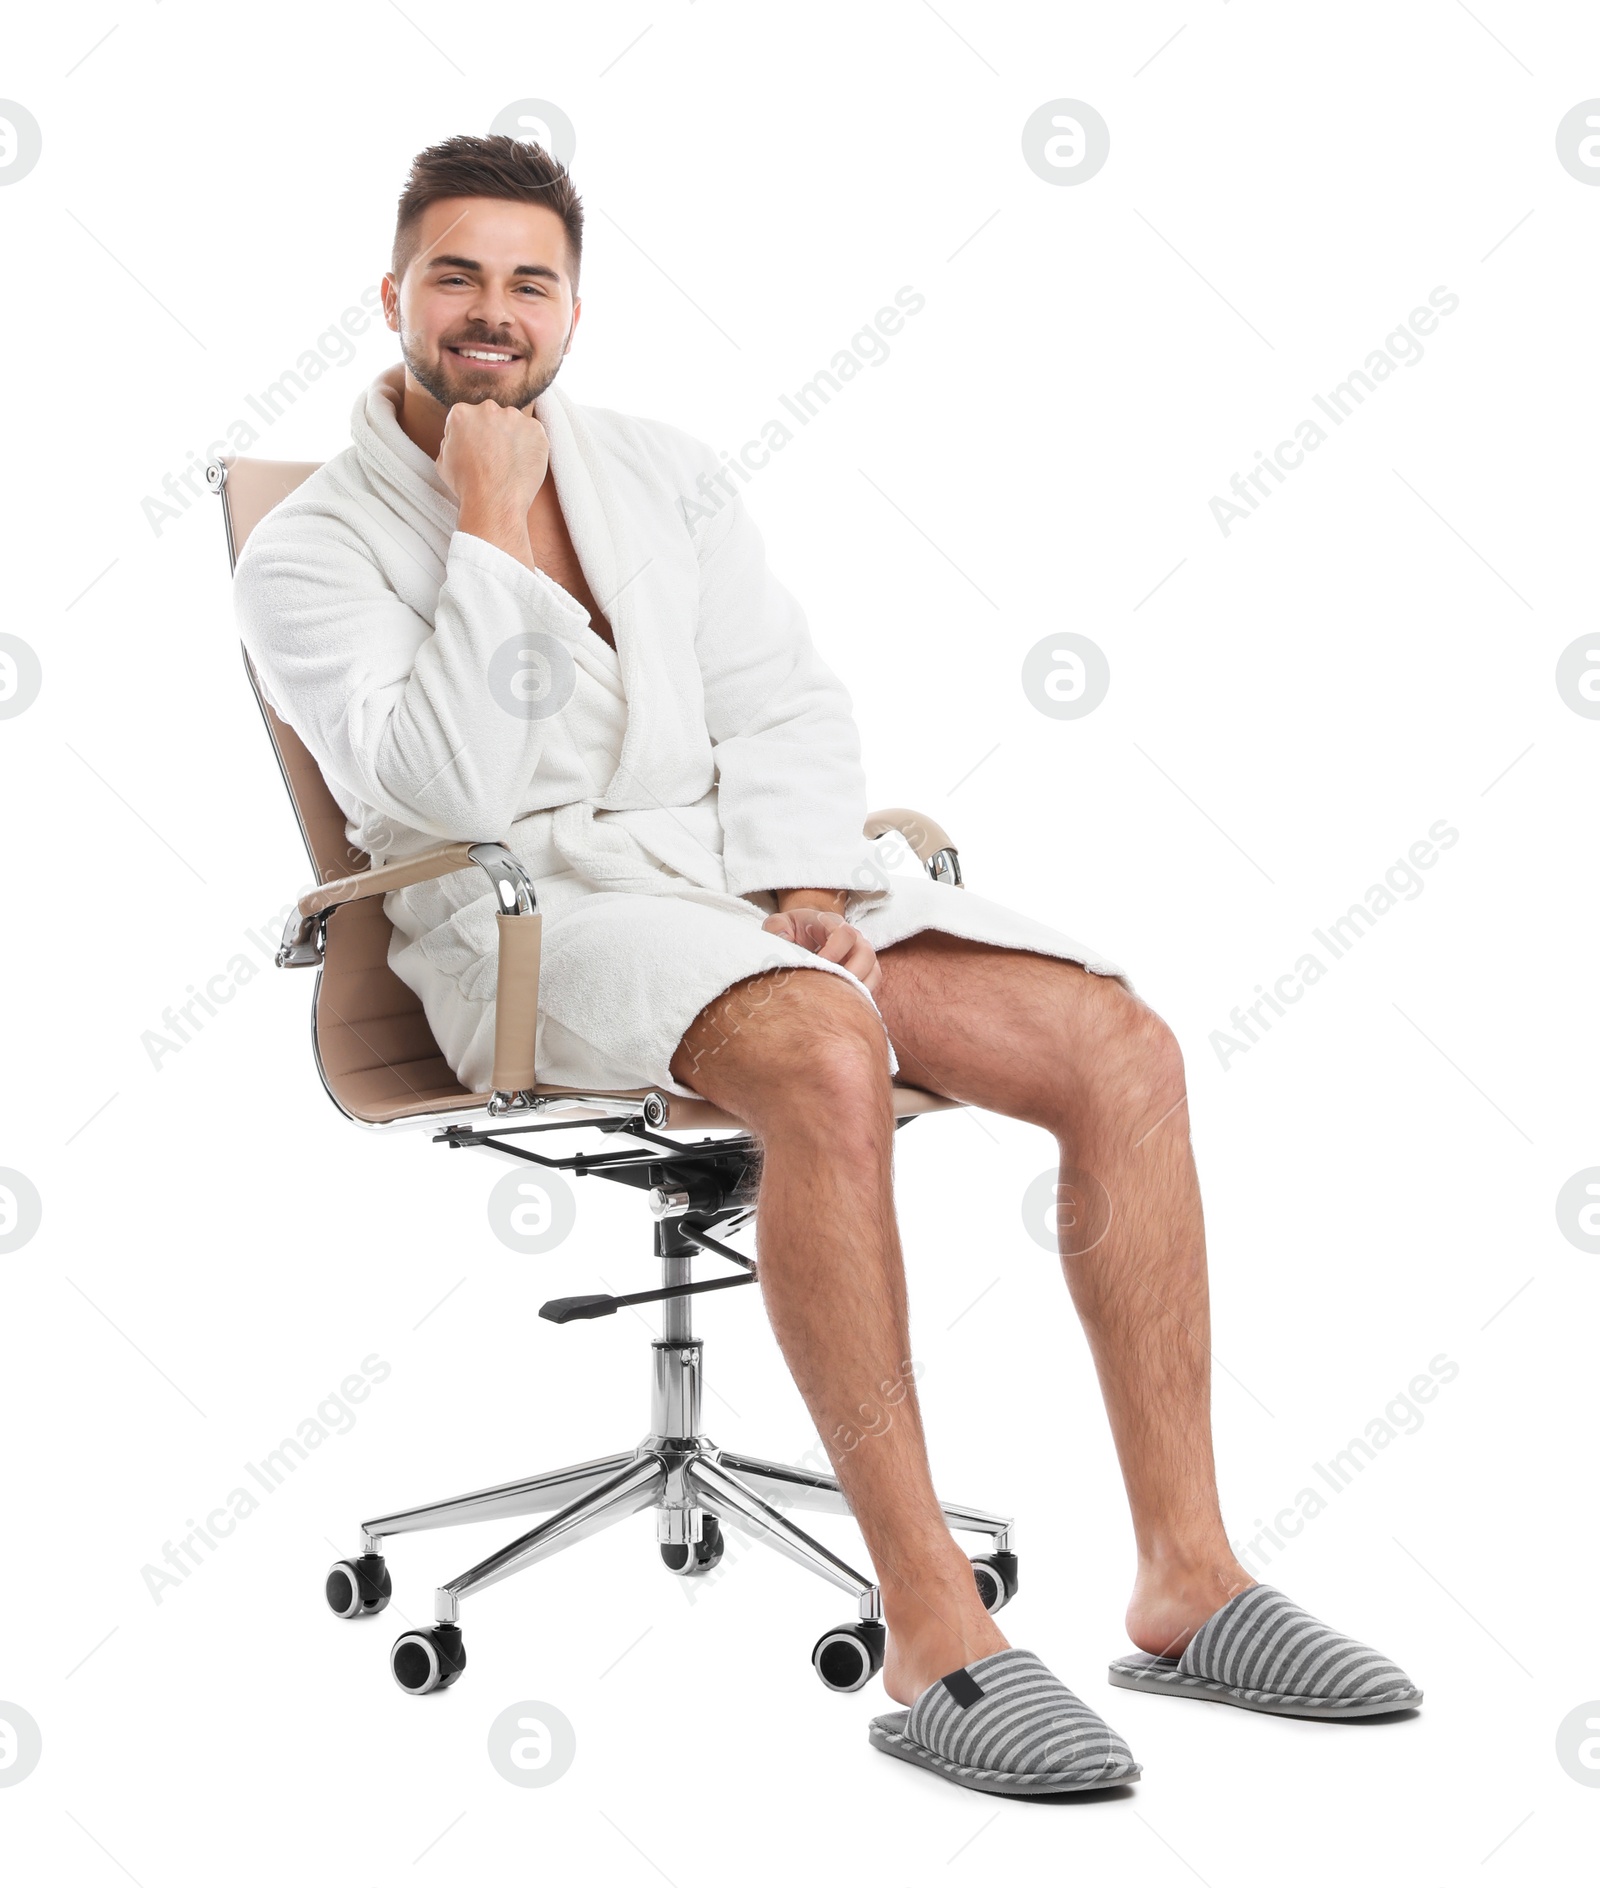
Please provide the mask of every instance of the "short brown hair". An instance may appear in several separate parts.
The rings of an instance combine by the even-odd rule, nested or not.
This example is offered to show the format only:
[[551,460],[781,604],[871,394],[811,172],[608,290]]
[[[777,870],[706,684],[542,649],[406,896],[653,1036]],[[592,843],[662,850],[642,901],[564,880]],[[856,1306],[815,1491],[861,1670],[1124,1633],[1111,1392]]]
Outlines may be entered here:
[[566,230],[572,292],[577,295],[584,227],[582,203],[564,166],[538,143],[502,134],[479,135],[460,134],[417,154],[399,202],[391,265],[398,284],[416,251],[416,227],[424,211],[435,201],[453,197],[486,197],[539,204],[559,214]]

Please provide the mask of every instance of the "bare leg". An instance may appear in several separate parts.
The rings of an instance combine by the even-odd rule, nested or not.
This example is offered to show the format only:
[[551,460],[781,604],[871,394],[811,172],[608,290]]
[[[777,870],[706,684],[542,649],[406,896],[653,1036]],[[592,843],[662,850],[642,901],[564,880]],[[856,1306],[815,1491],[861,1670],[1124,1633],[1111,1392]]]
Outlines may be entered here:
[[[883,949],[877,1002],[894,1042],[904,1080],[1049,1128],[1058,1138],[1063,1172],[1058,1218],[1063,1271],[1093,1354],[1130,1504],[1139,1561],[1126,1623],[1134,1644],[1147,1651],[1176,1655],[1220,1604],[1253,1582],[1229,1547],[1218,1505],[1210,1428],[1209,1310],[1203,1217],[1189,1133],[1182,1056],[1168,1026],[1121,983],[1042,954],[1000,948],[929,931]],[[1088,1172],[1104,1189],[1111,1212],[1067,1182],[1067,1168]]]
[[771,1325],[863,1533],[880,1585],[889,1640],[883,1679],[891,1698],[907,1704],[937,1678],[1008,1644],[980,1602],[969,1560],[949,1532],[932,1485],[910,1363],[906,1288],[892,1192],[892,1096],[883,1026],[862,993],[828,972],[795,969],[762,973],[733,985],[697,1017],[670,1063],[674,1077],[748,1124],[764,1148],[757,1226],[760,1283]]

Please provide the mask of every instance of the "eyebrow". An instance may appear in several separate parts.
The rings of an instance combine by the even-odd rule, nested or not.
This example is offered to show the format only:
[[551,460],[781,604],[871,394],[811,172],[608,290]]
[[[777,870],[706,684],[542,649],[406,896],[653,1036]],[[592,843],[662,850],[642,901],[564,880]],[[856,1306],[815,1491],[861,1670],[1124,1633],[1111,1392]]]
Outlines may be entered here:
[[[482,274],[483,265],[468,258],[452,255],[440,255],[431,259],[428,265],[430,270],[446,266]],[[557,271],[545,265],[519,264],[512,271],[513,276],[543,278],[558,283],[563,279]]]

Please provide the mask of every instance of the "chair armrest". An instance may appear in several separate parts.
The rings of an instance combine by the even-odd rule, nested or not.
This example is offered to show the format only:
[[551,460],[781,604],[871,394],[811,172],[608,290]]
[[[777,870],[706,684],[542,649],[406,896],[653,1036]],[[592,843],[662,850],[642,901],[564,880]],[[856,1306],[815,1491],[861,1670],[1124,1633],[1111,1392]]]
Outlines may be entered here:
[[891,829],[899,831],[936,881],[959,887],[964,886],[957,850],[946,831],[936,821],[909,808],[893,807],[880,810],[869,815],[863,829],[865,838],[875,840]]
[[328,881],[305,893],[297,903],[302,918],[311,918],[347,902],[432,880],[474,865],[471,842],[461,842],[438,847],[413,858]]
[[523,1092],[536,1087],[535,1048],[542,923],[531,878],[519,859],[499,842],[460,842],[438,847],[413,858],[326,882],[303,894],[289,918],[275,961],[279,967],[321,966],[325,950],[327,919],[339,906],[445,876],[475,865],[487,875],[496,894],[498,939],[495,1037],[490,1112],[504,1112],[516,1106]]

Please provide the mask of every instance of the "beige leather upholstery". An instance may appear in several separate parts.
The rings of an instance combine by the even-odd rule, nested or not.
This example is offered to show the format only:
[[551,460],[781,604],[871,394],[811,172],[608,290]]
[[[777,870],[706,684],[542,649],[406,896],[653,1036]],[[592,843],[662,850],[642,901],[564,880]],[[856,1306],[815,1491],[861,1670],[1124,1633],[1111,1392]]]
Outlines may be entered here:
[[497,990],[494,1062],[495,1080],[509,1091],[527,1090],[536,1086],[533,1050],[536,1034],[542,918],[538,913],[530,917],[501,913],[497,914],[500,975]]
[[342,904],[352,899],[376,896],[465,869],[475,869],[470,842],[452,842],[406,860],[394,862],[382,868],[370,869],[344,879],[332,879],[302,896],[298,908],[303,916],[309,917],[333,904]]
[[[468,845],[503,838],[489,833],[374,872],[368,857],[348,844],[345,817],[300,736],[267,705],[247,653],[245,666],[271,738],[320,888],[298,900],[303,916],[329,908],[314,1017],[314,1037],[324,1083],[343,1112],[370,1124],[461,1113],[488,1100],[461,1085],[438,1048],[419,999],[387,966],[391,930],[381,893],[470,865]],[[642,1099],[651,1089],[583,1091],[536,1082],[533,1058],[541,919],[498,916],[501,978],[497,987],[495,1065],[497,1084],[555,1097],[597,1092],[620,1101]],[[235,565],[256,523],[318,468],[315,463],[229,457],[215,463],[209,475],[223,502],[230,562]],[[871,815],[863,831],[871,839],[898,828],[923,861],[951,841],[935,823],[909,809],[895,808]],[[746,1125],[703,1099],[665,1094],[669,1128],[739,1128]],[[900,1117],[961,1106],[943,1095],[896,1083],[893,1106]],[[573,1120],[614,1111],[574,1103]]]
[[953,843],[945,830],[937,822],[909,808],[887,808],[870,814],[864,826],[864,837],[875,840],[891,829],[899,830],[925,866],[935,853],[952,847]]

